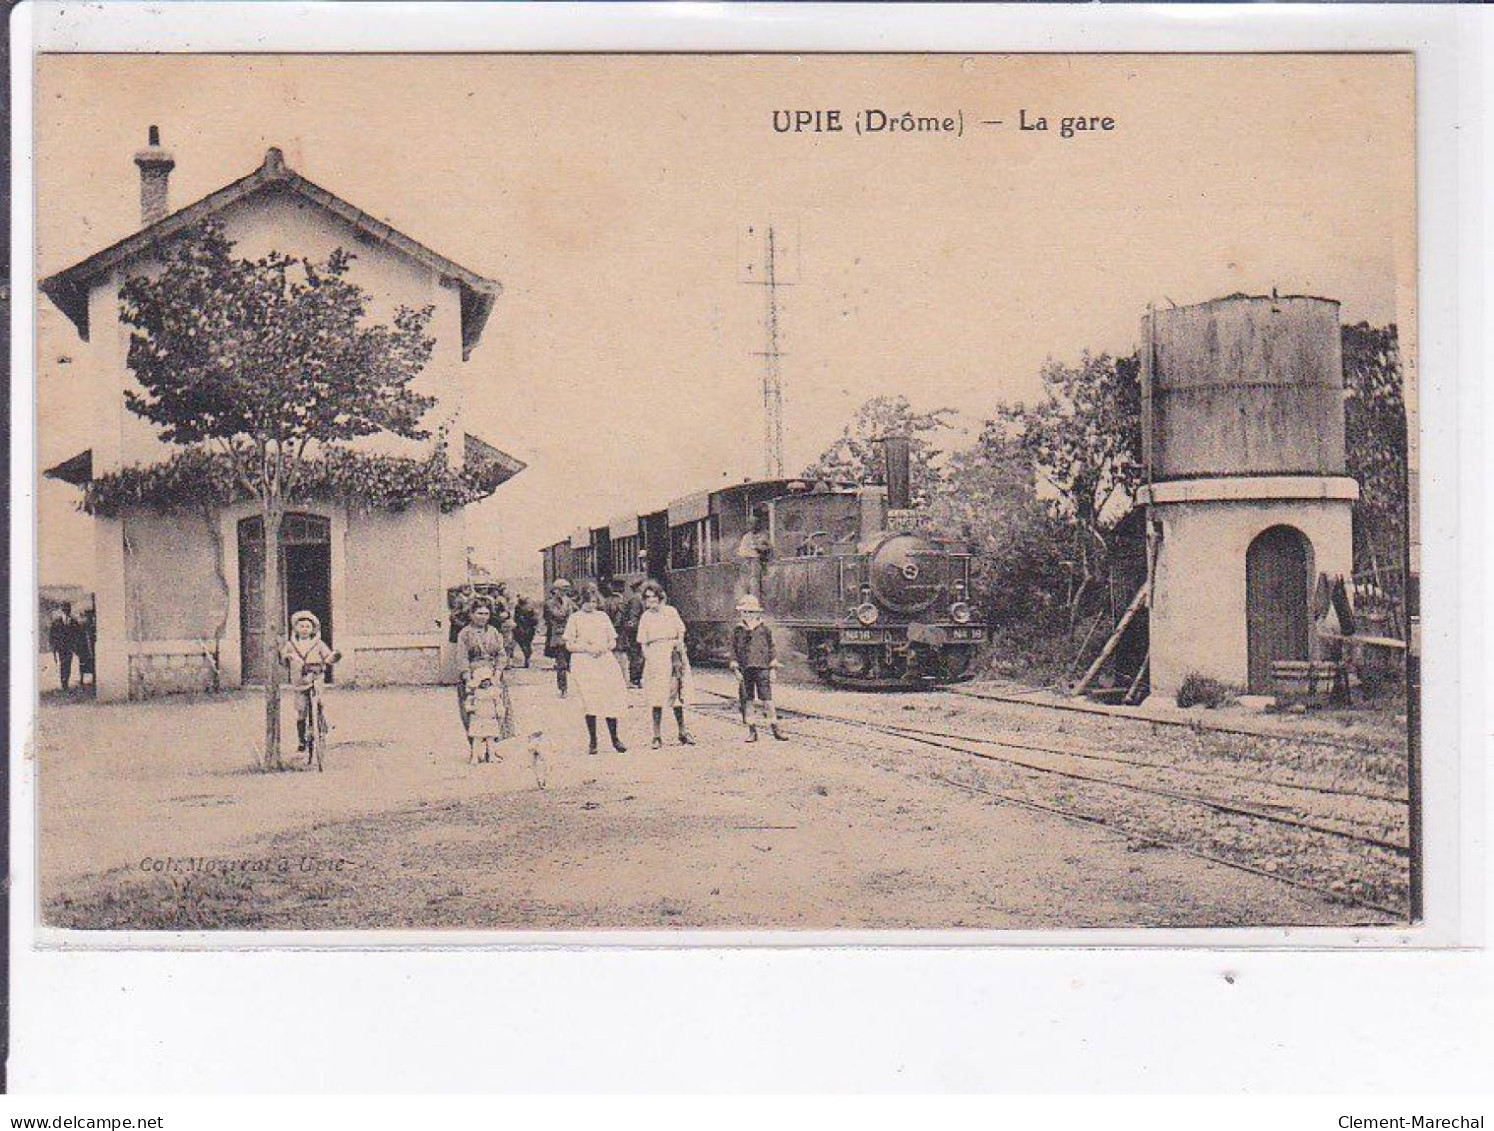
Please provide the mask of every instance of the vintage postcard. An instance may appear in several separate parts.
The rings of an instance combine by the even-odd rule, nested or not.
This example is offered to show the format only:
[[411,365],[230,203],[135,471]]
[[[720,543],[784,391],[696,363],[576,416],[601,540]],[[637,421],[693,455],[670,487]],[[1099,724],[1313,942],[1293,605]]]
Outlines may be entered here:
[[38,596],[36,755],[39,923],[85,942],[118,931],[789,932],[1412,926],[1421,919],[1418,688],[1415,73],[1411,55],[135,55],[41,54],[35,69]]

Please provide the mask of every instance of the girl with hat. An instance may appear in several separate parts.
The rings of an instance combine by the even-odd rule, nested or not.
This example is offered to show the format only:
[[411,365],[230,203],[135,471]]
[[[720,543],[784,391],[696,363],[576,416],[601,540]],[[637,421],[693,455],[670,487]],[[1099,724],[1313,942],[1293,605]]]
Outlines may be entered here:
[[306,753],[308,723],[310,719],[312,689],[316,681],[322,677],[326,667],[339,661],[342,654],[331,649],[321,638],[319,618],[312,612],[304,610],[294,614],[291,619],[291,637],[281,649],[281,659],[288,666],[290,686],[295,696],[297,718],[298,752]]
[[596,722],[599,715],[605,718],[613,747],[619,754],[627,751],[618,734],[618,719],[625,707],[626,689],[621,669],[612,656],[616,643],[616,631],[611,620],[603,609],[601,596],[595,584],[589,582],[582,588],[580,609],[568,615],[563,642],[568,653],[575,686],[582,703],[589,737],[589,754],[597,754]]

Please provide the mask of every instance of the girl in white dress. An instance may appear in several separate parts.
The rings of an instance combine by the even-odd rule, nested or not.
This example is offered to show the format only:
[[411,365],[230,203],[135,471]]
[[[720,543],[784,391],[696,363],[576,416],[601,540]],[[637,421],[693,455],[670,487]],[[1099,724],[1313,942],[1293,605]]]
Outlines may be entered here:
[[680,745],[694,745],[694,740],[687,730],[684,717],[685,705],[694,698],[693,677],[685,646],[685,626],[676,609],[668,605],[664,588],[652,579],[644,585],[641,592],[645,607],[638,624],[638,641],[644,656],[643,686],[645,698],[651,709],[653,730],[652,748],[662,748],[660,732],[664,707],[671,707],[675,717]]
[[498,668],[484,664],[476,664],[468,672],[467,729],[469,741],[469,763],[478,761],[478,743],[482,745],[481,761],[486,763],[490,761],[494,752],[494,743],[500,743],[514,736],[508,692]]
[[588,583],[581,588],[580,609],[571,615],[564,632],[564,643],[571,657],[570,680],[582,703],[589,737],[589,754],[597,754],[596,722],[599,715],[605,718],[614,750],[623,754],[627,749],[618,736],[618,719],[625,707],[626,689],[621,670],[612,654],[616,641],[616,631],[611,620],[603,609],[600,595],[595,583]]

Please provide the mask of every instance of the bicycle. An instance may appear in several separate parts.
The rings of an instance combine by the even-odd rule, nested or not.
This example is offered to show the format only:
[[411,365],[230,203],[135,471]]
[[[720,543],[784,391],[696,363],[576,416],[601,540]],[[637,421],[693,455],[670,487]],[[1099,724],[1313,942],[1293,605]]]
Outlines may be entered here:
[[328,728],[320,690],[325,670],[325,664],[307,664],[305,673],[313,678],[306,691],[308,706],[307,747],[307,766],[315,765],[318,772],[323,772],[324,752],[328,739]]

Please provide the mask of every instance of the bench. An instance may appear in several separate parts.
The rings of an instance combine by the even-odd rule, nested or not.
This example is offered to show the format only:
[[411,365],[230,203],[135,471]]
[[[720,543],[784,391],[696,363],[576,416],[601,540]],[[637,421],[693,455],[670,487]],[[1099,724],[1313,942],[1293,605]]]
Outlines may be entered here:
[[1344,662],[1335,660],[1302,661],[1290,660],[1277,660],[1271,664],[1273,684],[1279,702],[1299,702],[1324,705],[1332,701],[1347,702],[1349,695],[1348,667]]

